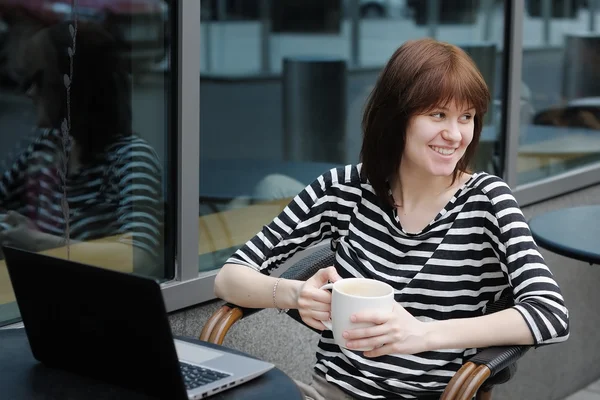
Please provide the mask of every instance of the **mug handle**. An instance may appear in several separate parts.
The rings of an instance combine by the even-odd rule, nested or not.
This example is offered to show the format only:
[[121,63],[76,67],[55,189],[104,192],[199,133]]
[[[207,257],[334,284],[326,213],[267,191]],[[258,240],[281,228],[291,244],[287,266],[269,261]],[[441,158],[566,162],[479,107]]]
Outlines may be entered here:
[[[326,320],[328,321],[321,321],[325,327],[327,327],[328,330],[332,330],[332,324],[331,320]],[[329,283],[324,285],[319,289],[327,290],[329,290],[333,289],[333,283]]]

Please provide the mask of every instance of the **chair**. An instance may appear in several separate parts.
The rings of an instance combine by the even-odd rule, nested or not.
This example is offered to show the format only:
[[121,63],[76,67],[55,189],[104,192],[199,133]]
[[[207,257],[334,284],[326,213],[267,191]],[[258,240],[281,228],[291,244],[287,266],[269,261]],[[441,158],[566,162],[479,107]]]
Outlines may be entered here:
[[[492,396],[492,387],[507,381],[513,376],[516,370],[515,362],[527,352],[531,346],[503,346],[482,349],[468,360],[463,365],[452,378],[442,395],[441,400],[471,400],[475,395],[477,400],[490,400]],[[233,304],[227,303],[214,313],[205,324],[200,335],[201,340],[221,345],[228,331],[235,322],[261,310],[239,307]],[[328,246],[302,258],[280,276],[289,279],[306,280],[312,276],[320,269],[333,265],[335,256]],[[492,313],[506,308],[512,304],[512,300],[504,298],[487,307],[486,313]],[[303,323],[297,310],[289,310],[288,315],[297,321]]]

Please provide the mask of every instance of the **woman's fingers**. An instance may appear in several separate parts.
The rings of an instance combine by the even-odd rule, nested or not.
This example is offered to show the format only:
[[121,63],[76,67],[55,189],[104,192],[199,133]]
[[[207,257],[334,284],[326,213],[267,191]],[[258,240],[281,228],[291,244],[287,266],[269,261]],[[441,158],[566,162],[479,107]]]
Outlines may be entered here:
[[331,298],[331,294],[327,291],[319,289],[313,288],[307,288],[305,287],[300,294],[298,301],[298,305],[300,309],[311,309],[321,311],[328,311],[330,308]]
[[319,302],[309,299],[304,299],[306,300],[300,300],[299,303],[299,308],[302,309],[310,310],[323,311],[327,311],[327,313],[330,309],[330,305],[329,303],[325,303]]
[[317,320],[313,318],[303,318],[304,323],[309,326],[320,331],[327,330],[328,328],[319,320]]
[[306,318],[313,318],[319,320],[330,320],[330,304],[320,303],[309,300],[306,301],[299,301],[300,306],[298,310],[303,319]]
[[326,290],[322,289],[315,288],[311,288],[306,290],[306,292],[305,296],[317,302],[330,304],[332,296],[330,292]]
[[[298,309],[303,321],[309,326],[320,331],[328,329],[321,321],[327,321],[330,319],[331,301],[331,294],[329,291],[315,287],[308,282],[303,288],[298,299]],[[327,276],[323,271],[323,275]]]
[[386,342],[390,340],[387,336],[376,336],[378,337],[373,337],[365,339],[347,341],[346,344],[349,349],[359,348],[376,349],[380,348],[386,344]]
[[352,340],[368,338],[382,336],[388,334],[390,330],[390,327],[384,324],[382,325],[375,325],[371,327],[351,329],[344,332],[343,337],[347,340]]
[[311,310],[305,314],[310,318],[312,318],[319,321],[328,321],[330,318],[330,314],[327,310],[327,312]]
[[371,358],[381,357],[380,356],[391,354],[398,353],[397,348],[396,350],[393,344],[386,343],[388,344],[383,344],[378,346],[374,346],[372,350],[368,351],[366,351],[362,354],[366,357]]
[[21,223],[27,222],[27,218],[20,214],[16,212],[11,210],[6,215],[4,219],[5,222],[11,225],[17,225]]

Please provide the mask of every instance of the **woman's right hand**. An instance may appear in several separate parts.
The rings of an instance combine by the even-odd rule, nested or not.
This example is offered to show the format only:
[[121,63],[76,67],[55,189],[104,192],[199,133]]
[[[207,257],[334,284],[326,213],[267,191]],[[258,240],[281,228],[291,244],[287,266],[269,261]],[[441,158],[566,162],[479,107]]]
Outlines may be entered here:
[[297,307],[302,320],[309,326],[321,331],[327,329],[321,321],[325,321],[330,319],[331,301],[331,294],[328,290],[319,289],[324,285],[330,282],[335,282],[341,278],[337,273],[335,267],[331,266],[320,270],[303,284],[300,289],[297,302]]

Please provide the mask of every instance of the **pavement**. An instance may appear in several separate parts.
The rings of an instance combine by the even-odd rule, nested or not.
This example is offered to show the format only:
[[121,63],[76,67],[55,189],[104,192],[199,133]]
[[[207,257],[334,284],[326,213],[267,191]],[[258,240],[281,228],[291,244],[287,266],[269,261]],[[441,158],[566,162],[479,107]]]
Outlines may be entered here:
[[563,400],[600,400],[600,379],[585,388],[566,398]]

